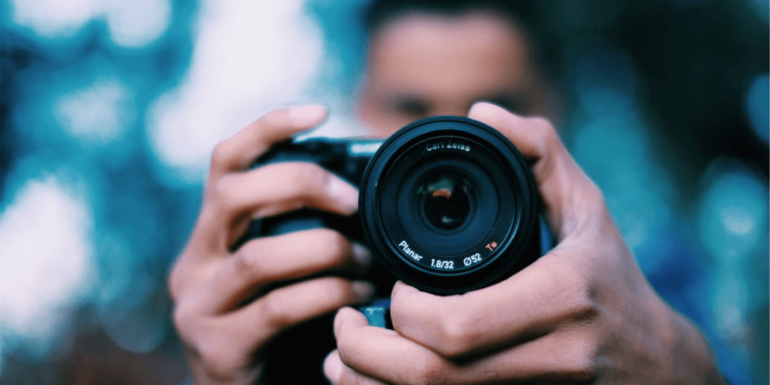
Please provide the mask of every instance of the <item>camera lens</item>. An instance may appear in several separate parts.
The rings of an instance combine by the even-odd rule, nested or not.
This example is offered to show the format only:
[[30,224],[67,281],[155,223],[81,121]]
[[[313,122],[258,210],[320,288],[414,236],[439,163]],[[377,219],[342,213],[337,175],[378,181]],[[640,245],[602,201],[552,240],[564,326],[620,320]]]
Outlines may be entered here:
[[470,187],[467,181],[455,175],[449,174],[440,174],[431,177],[419,186],[416,192],[424,218],[428,223],[440,231],[448,231],[455,230],[467,223],[471,213],[470,192]]
[[381,264],[398,278],[422,290],[438,294],[462,293],[500,281],[526,266],[539,256],[539,232],[537,228],[538,202],[535,184],[526,162],[516,148],[501,134],[480,122],[458,117],[434,117],[413,123],[399,131],[386,140],[369,162],[360,186],[359,211],[365,239]]

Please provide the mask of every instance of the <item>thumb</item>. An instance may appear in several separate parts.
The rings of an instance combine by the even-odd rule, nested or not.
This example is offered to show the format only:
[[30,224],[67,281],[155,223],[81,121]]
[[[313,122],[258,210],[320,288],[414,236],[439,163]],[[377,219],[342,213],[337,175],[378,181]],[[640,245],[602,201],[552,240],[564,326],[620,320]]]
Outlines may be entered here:
[[482,122],[496,129],[510,140],[520,151],[524,157],[533,162],[531,169],[544,204],[546,216],[559,242],[577,230],[597,214],[604,214],[606,208],[600,191],[578,166],[561,141],[556,131],[548,121],[542,118],[528,118],[516,115],[494,104],[480,102],[473,105],[469,112],[468,117]]

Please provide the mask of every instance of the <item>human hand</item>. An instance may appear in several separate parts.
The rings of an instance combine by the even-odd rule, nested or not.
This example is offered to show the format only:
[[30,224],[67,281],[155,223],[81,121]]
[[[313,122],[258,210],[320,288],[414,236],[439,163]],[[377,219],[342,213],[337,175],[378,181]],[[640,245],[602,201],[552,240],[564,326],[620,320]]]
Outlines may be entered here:
[[201,212],[189,242],[176,263],[169,278],[169,288],[175,304],[174,323],[188,350],[194,380],[199,384],[253,383],[260,373],[262,361],[260,354],[267,343],[282,330],[342,307],[368,300],[374,290],[370,284],[336,277],[313,278],[265,292],[266,287],[277,282],[299,279],[322,272],[337,271],[363,274],[371,259],[365,248],[353,244],[340,234],[331,230],[317,229],[249,240],[236,250],[230,250],[235,241],[243,236],[251,220],[280,214],[306,206],[348,216],[356,211],[358,194],[355,188],[317,165],[299,162],[271,164],[255,169],[249,169],[254,160],[277,142],[289,139],[291,135],[319,124],[326,118],[324,106],[310,105],[270,112],[215,148]]
[[394,330],[369,327],[363,315],[350,308],[340,309],[334,327],[338,350],[328,356],[324,365],[325,375],[335,384],[391,383],[403,384],[547,383],[638,384],[694,384],[723,383],[707,344],[694,326],[667,306],[648,284],[610,217],[600,192],[575,163],[548,122],[538,118],[522,118],[491,104],[477,103],[468,116],[492,126],[509,138],[532,163],[532,171],[545,207],[545,215],[558,241],[555,248],[526,268],[502,282],[467,294],[442,297],[429,294],[399,282],[392,292],[391,313]]

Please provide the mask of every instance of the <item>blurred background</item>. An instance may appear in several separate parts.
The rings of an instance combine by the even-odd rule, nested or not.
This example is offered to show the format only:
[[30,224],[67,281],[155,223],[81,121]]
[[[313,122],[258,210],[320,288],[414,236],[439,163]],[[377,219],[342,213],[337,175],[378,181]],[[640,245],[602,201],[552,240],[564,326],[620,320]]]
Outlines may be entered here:
[[[361,132],[351,113],[365,53],[365,35],[360,16],[368,1],[295,0],[281,1],[215,0],[0,0],[0,383],[9,384],[190,384],[184,350],[170,323],[171,302],[166,291],[166,277],[197,216],[210,152],[214,145],[271,108],[311,101],[329,104],[334,117],[314,135],[351,136]],[[768,0],[671,0],[667,1],[567,0],[536,2],[534,29],[555,43],[554,74],[566,98],[560,130],[574,157],[603,190],[611,211],[649,280],[667,302],[698,324],[712,344],[722,370],[733,384],[768,384],[768,58]]]

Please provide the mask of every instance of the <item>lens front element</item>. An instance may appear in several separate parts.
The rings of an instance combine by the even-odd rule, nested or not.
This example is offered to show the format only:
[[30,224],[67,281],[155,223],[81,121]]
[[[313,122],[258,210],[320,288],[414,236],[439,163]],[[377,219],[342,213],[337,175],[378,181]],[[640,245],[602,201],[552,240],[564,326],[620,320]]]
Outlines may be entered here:
[[468,218],[471,211],[469,192],[470,187],[467,181],[456,175],[441,174],[431,178],[419,186],[417,191],[424,219],[431,225],[440,231],[450,231],[455,230],[468,222]]

